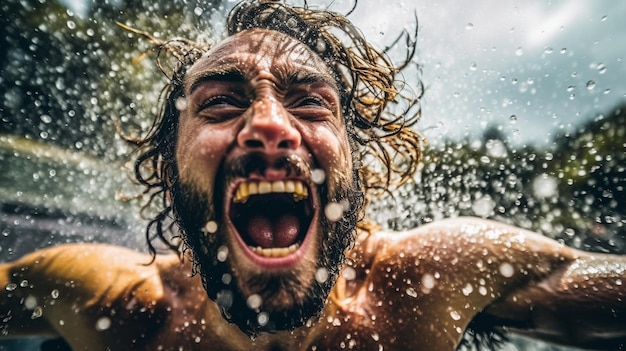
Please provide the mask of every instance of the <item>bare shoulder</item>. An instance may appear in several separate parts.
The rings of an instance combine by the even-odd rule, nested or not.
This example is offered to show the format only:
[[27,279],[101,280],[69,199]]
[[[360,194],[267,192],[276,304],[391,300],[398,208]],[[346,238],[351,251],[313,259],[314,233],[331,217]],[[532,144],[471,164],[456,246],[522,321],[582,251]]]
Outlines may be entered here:
[[525,229],[494,221],[475,218],[463,217],[438,221],[404,232],[379,232],[373,234],[366,240],[375,244],[376,249],[368,251],[370,255],[365,254],[365,260],[375,265],[413,273],[417,275],[430,274],[434,277],[446,276],[451,280],[465,281],[469,278],[479,281],[482,279],[491,281],[494,288],[509,286],[540,280],[561,267],[565,267],[578,259],[592,255],[569,247],[547,237]]
[[424,253],[431,254],[436,251],[454,251],[459,257],[468,254],[473,254],[473,250],[479,250],[485,254],[497,255],[502,254],[548,254],[555,257],[568,258],[572,259],[585,253],[568,247],[540,234],[521,228],[495,221],[470,217],[461,217],[437,221],[403,232],[380,232],[375,234],[377,240],[393,251],[406,248],[432,249]]

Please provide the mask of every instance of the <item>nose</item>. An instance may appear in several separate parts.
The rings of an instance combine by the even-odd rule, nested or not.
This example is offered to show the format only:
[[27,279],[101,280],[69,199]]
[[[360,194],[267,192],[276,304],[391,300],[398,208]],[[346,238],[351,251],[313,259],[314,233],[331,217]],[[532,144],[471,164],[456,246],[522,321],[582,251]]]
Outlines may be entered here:
[[284,108],[281,103],[274,98],[266,98],[255,101],[252,105],[251,115],[249,115],[245,125],[239,133],[237,137],[237,143],[241,148],[252,151],[261,151],[271,155],[298,148],[301,144],[301,136],[299,132],[291,123],[288,112]]

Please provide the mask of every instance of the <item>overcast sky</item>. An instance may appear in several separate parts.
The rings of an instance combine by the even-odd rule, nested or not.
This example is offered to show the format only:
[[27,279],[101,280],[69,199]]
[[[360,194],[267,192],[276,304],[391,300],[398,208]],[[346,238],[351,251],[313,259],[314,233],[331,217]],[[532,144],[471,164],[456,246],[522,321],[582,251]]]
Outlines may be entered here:
[[[626,100],[626,1],[602,0],[523,0],[478,0],[462,2],[455,0],[359,0],[356,11],[349,17],[368,37],[383,46],[396,38],[402,29],[411,25],[416,13],[420,23],[418,60],[423,66],[423,80],[427,89],[423,102],[423,118],[418,127],[432,143],[445,137],[479,136],[487,124],[500,125],[515,145],[531,143],[546,145],[554,134],[577,127],[584,120],[608,112],[619,103]],[[309,5],[326,7],[343,14],[352,7],[354,0],[309,0]],[[79,12],[85,0],[60,0]],[[229,8],[238,1],[224,0]],[[302,4],[302,0],[288,0],[292,3]]]
[[[626,2],[606,0],[537,1],[494,1],[480,0],[469,2],[450,0],[433,1],[419,0],[393,0],[375,1],[361,0],[355,13],[350,17],[367,35],[384,43],[393,39],[401,29],[411,22],[415,12],[420,22],[419,59],[423,66],[423,77],[427,90],[423,103],[423,118],[419,126],[432,142],[444,136],[463,136],[467,133],[480,134],[480,130],[490,123],[500,124],[515,144],[535,143],[546,144],[554,133],[580,124],[581,120],[605,113],[626,99]],[[337,1],[334,7],[345,8],[347,3]]]

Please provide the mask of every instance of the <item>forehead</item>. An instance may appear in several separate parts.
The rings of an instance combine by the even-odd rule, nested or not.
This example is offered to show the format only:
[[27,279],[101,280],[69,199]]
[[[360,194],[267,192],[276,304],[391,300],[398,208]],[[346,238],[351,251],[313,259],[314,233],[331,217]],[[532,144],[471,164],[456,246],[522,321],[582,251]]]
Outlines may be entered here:
[[318,55],[301,42],[291,37],[276,31],[260,29],[253,29],[236,34],[217,44],[197,61],[188,71],[185,78],[187,84],[208,73],[215,73],[237,71],[246,77],[252,79],[261,72],[268,72],[278,78],[291,76],[299,73],[326,76],[326,80],[330,83],[334,81],[328,68]]

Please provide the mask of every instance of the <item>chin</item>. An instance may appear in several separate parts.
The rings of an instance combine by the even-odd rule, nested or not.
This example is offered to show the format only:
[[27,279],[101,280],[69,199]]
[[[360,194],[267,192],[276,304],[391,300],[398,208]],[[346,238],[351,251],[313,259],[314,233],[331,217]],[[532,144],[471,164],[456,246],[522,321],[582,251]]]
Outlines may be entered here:
[[[176,217],[182,229],[186,245],[192,250],[195,264],[209,297],[217,303],[224,317],[250,335],[267,331],[290,330],[303,325],[311,318],[320,314],[343,262],[345,251],[354,240],[354,230],[360,206],[354,206],[337,222],[328,221],[321,210],[330,200],[358,205],[362,195],[353,184],[341,187],[337,194],[327,195],[328,186],[311,183],[308,169],[298,169],[279,179],[271,179],[242,172],[233,172],[234,176],[223,176],[221,184],[216,185],[215,199],[210,199],[195,187],[181,183],[175,190],[179,196],[173,196]],[[205,223],[212,220],[219,224],[210,233],[203,229]]]

